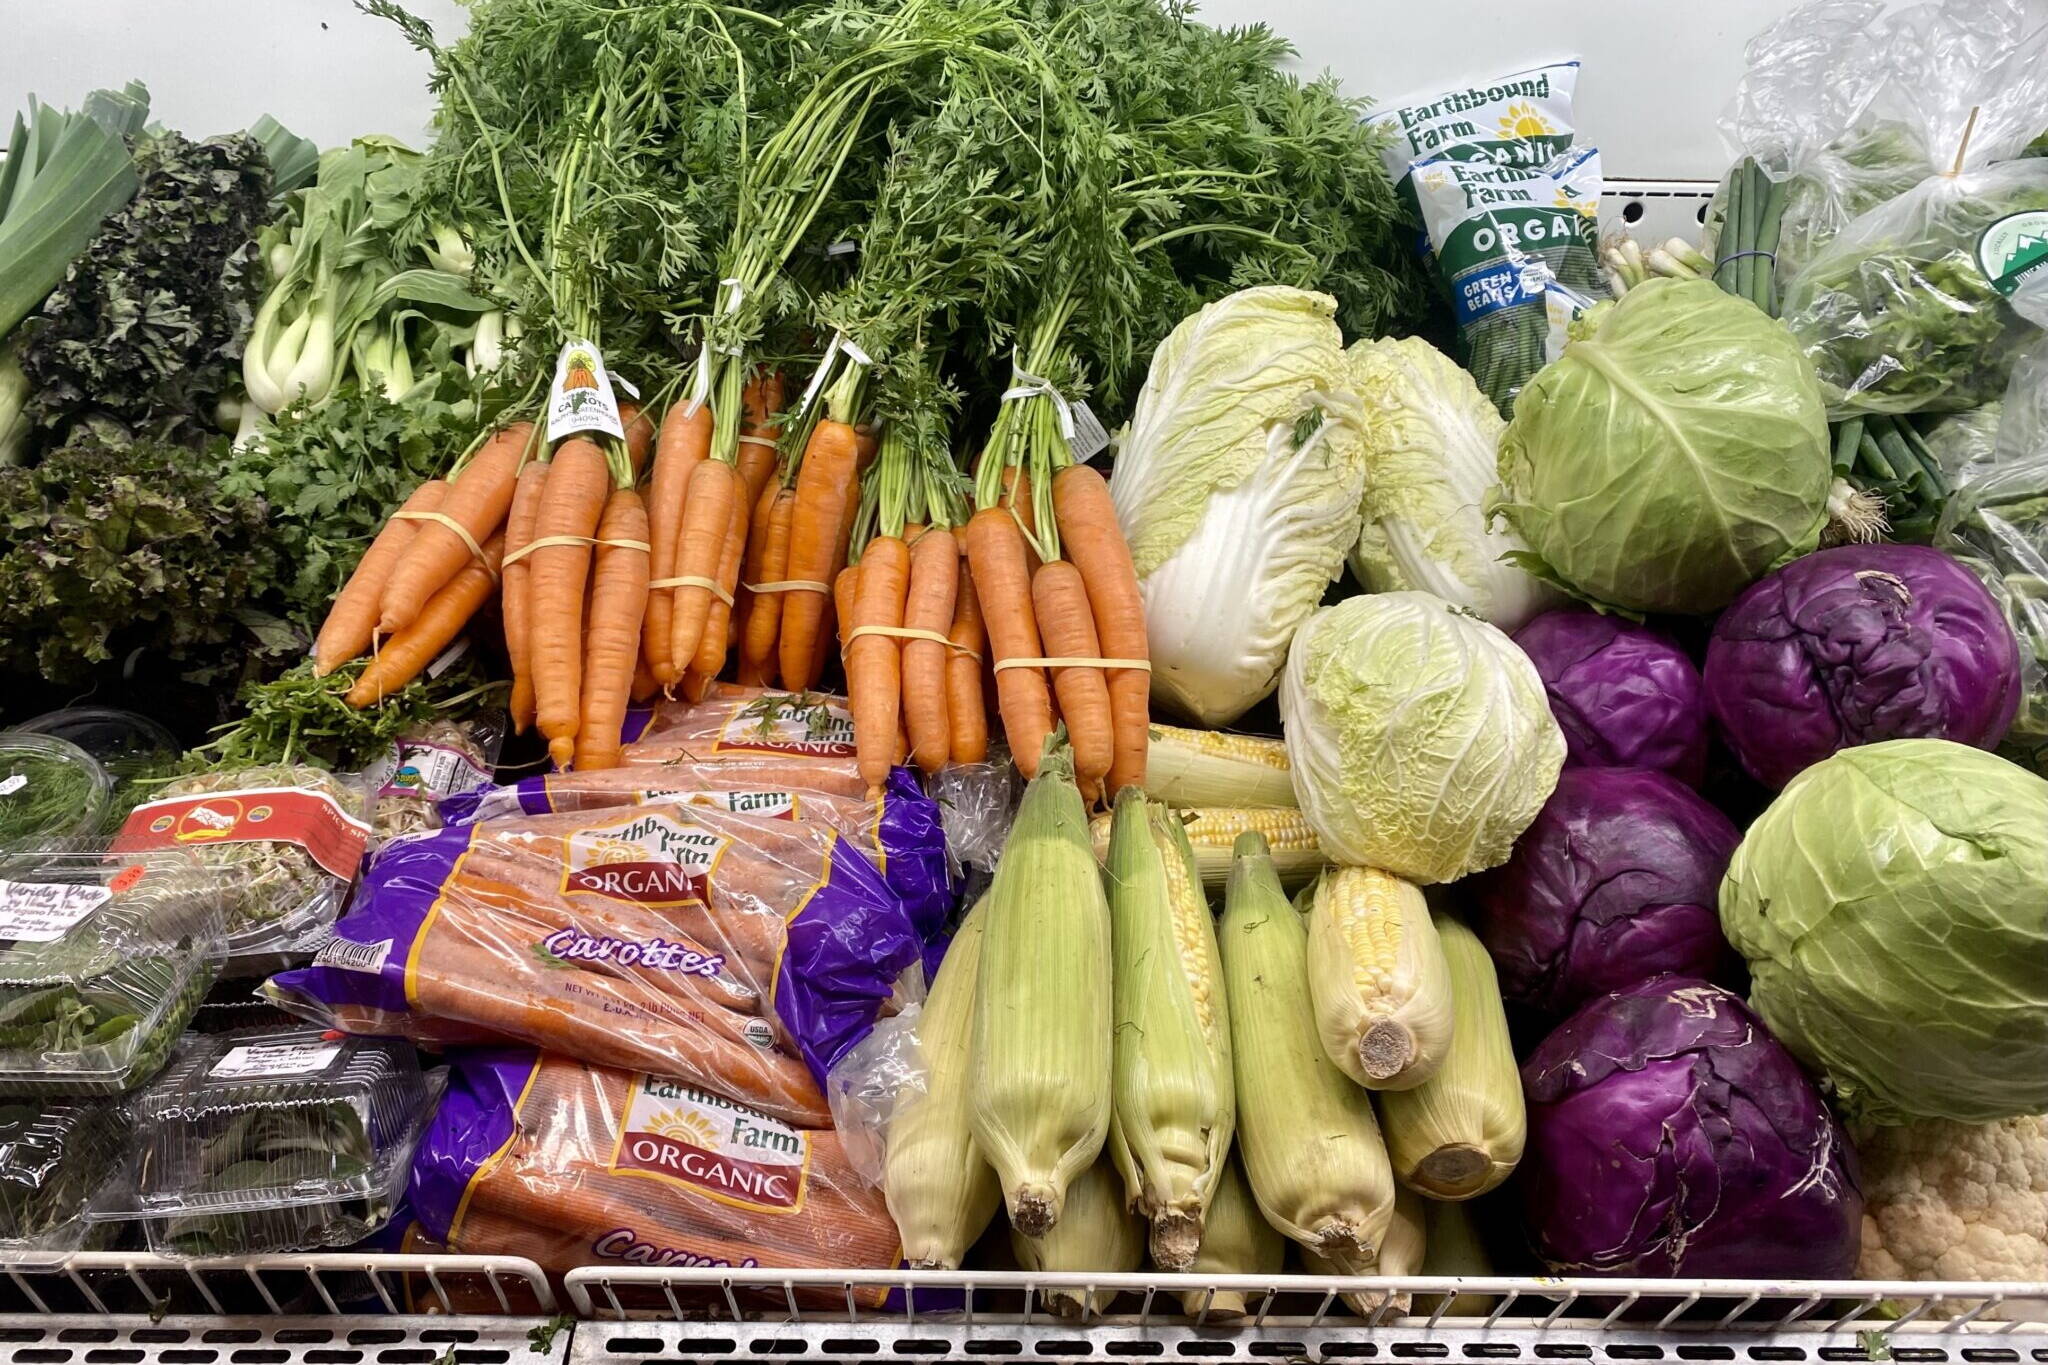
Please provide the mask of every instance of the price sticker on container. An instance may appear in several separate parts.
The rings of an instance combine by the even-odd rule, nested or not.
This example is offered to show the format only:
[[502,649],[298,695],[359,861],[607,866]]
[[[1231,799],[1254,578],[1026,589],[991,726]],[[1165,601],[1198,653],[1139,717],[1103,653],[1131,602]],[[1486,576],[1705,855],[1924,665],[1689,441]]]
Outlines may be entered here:
[[309,1041],[247,1044],[232,1047],[209,1070],[208,1077],[220,1079],[264,1079],[317,1076],[330,1067],[343,1050],[340,1042]]

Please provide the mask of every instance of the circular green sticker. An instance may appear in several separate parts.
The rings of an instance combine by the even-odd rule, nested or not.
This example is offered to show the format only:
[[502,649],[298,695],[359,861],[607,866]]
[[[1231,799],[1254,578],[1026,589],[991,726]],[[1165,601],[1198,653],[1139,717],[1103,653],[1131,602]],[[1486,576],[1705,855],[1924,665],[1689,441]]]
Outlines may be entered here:
[[1977,246],[1978,262],[1987,280],[2003,295],[2011,297],[2027,279],[2048,276],[2048,210],[2032,210],[2009,215],[1988,225],[1980,237]]

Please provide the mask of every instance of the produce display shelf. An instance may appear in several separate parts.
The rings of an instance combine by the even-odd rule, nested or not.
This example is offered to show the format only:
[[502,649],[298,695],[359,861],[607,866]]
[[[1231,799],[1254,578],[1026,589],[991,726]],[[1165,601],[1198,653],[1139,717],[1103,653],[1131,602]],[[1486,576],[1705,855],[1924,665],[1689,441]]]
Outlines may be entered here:
[[[839,1273],[589,1268],[566,1277],[570,1305],[580,1320],[570,1365],[775,1359],[920,1361],[988,1359],[1276,1361],[1438,1360],[1636,1362],[1829,1362],[1893,1360],[1919,1365],[2041,1365],[2048,1360],[2048,1323],[1994,1320],[2008,1300],[2048,1300],[2048,1285],[1758,1281],[1255,1277],[957,1272]],[[1107,1314],[1077,1323],[1046,1311],[1046,1291],[1116,1292]],[[1409,1312],[1383,1308],[1363,1320],[1346,1310],[1343,1294],[1407,1294]],[[1241,1292],[1248,1311],[1234,1324],[1210,1320],[1214,1292]],[[1448,1310],[1462,1293],[1492,1297],[1486,1316],[1453,1316]],[[1975,1301],[1953,1318],[1931,1318],[1938,1302]],[[1183,1291],[1199,1294],[1193,1315],[1180,1310]],[[889,1308],[867,1308],[885,1294]]]
[[57,1261],[34,1265],[0,1265],[0,1324],[11,1326],[38,1319],[77,1317],[103,1319],[132,1315],[167,1320],[171,1316],[251,1318],[428,1314],[507,1318],[523,1315],[545,1317],[556,1312],[556,1298],[545,1274],[530,1260],[500,1256],[332,1253],[243,1256],[183,1260],[142,1252],[81,1252]]

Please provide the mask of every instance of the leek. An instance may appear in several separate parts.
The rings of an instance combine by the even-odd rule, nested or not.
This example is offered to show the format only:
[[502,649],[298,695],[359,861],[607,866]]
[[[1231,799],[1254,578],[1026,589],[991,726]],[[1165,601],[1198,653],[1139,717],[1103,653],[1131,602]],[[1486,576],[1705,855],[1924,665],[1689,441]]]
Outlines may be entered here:
[[17,114],[0,169],[0,338],[11,332],[61,282],[70,263],[87,248],[103,219],[133,196],[139,183],[125,138],[139,131],[147,116],[147,90],[133,82],[123,92],[95,91],[77,113],[65,113],[31,99],[27,119]]

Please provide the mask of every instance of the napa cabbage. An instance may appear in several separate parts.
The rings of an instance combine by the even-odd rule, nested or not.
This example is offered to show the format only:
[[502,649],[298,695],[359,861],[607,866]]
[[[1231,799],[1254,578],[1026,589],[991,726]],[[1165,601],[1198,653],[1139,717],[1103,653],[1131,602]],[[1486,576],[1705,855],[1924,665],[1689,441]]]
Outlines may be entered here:
[[1499,442],[1506,423],[1469,374],[1425,340],[1411,337],[1360,341],[1350,349],[1353,381],[1363,405],[1366,476],[1359,535],[1349,560],[1359,583],[1373,591],[1422,590],[1469,609],[1503,630],[1513,631],[1542,611],[1563,604],[1563,595],[1502,556],[1528,549],[1518,536],[1504,529],[1489,529],[1484,503],[1496,477]]
[[1313,613],[1356,537],[1363,471],[1359,406],[1330,295],[1265,285],[1236,292],[1185,318],[1159,346],[1118,449],[1110,486],[1118,518],[1132,551],[1146,610],[1154,699],[1165,708],[1206,725],[1227,724],[1274,691],[1295,629]]
[[1294,638],[1281,688],[1281,713],[1297,801],[1327,855],[1342,864],[1375,866],[1418,884],[1448,882],[1503,863],[1554,790],[1567,748],[1535,666],[1506,635],[1464,610],[1423,592],[1395,592],[1351,598],[1316,613]]

